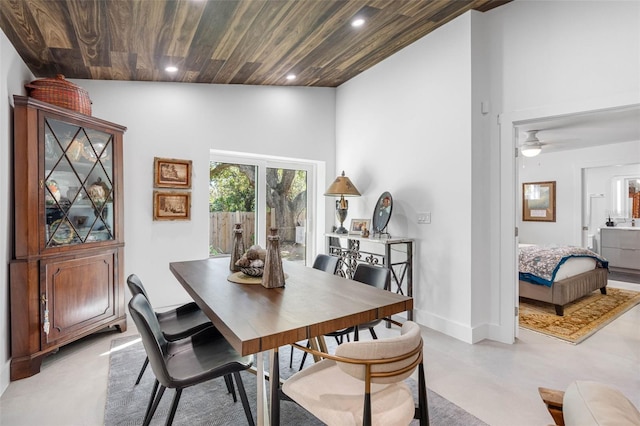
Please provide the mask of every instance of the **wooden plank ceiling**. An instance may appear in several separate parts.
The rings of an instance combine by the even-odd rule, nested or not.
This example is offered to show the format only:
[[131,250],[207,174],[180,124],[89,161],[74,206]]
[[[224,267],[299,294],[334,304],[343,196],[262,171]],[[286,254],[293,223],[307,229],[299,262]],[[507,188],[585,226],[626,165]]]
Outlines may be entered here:
[[[40,78],[63,74],[68,78],[109,80],[170,81],[199,83],[336,87],[437,28],[471,9],[483,12],[506,3],[510,0],[203,0],[0,0],[0,27],[34,74]],[[365,24],[358,28],[351,27],[351,21],[358,17],[365,19]],[[167,65],[178,66],[178,71],[172,74],[165,71]],[[292,81],[285,79],[290,72],[298,77]]]

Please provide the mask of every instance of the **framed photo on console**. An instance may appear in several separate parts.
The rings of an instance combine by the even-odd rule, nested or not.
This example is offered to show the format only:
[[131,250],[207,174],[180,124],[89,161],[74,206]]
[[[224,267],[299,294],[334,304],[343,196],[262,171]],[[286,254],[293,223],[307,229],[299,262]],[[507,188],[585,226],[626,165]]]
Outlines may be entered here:
[[349,229],[349,234],[353,235],[358,234],[356,235],[360,235],[363,230],[366,229],[370,229],[370,225],[371,221],[370,219],[352,219],[351,222]]
[[528,221],[551,222],[556,222],[556,181],[548,181],[546,182],[539,182],[523,183],[522,194],[522,208],[523,212],[522,221]]

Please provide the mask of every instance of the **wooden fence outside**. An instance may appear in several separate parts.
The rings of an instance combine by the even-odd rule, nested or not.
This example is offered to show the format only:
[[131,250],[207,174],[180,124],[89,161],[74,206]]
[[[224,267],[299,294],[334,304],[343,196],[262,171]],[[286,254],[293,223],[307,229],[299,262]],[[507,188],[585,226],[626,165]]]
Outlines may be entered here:
[[[243,242],[245,251],[256,243],[255,232],[255,212],[239,212],[239,222],[236,218],[236,212],[210,212],[210,255],[225,254],[230,254],[233,247],[234,237],[234,226],[236,222],[241,223],[241,227],[243,231]],[[279,235],[292,235],[291,239],[281,237],[279,245],[282,258],[292,260],[304,260],[306,255],[304,242],[305,238],[304,232],[304,228],[299,227],[289,228],[289,232],[280,232]],[[267,213],[266,221],[270,224],[270,213]]]
[[[210,254],[230,254],[233,246],[234,236],[234,226],[236,222],[236,212],[210,212]],[[251,212],[239,212],[241,227],[243,231],[243,241],[245,250],[255,244],[255,213]]]

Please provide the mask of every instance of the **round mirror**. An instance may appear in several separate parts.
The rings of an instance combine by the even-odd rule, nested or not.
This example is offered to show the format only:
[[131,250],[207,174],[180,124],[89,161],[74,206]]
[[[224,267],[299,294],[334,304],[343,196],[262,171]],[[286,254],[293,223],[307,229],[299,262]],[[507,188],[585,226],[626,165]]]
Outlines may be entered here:
[[373,215],[372,223],[372,227],[375,232],[381,233],[386,228],[390,218],[392,210],[392,195],[388,192],[384,192],[379,198],[376,204]]

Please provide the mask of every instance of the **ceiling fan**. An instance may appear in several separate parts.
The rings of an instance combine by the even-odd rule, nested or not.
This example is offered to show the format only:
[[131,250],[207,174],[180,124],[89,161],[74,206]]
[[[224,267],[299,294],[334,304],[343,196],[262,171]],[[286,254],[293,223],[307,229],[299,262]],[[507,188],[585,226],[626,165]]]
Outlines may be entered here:
[[527,157],[533,157],[538,155],[542,150],[542,144],[537,137],[538,130],[532,130],[525,132],[527,133],[527,137],[523,144],[521,145],[520,150],[523,155]]

